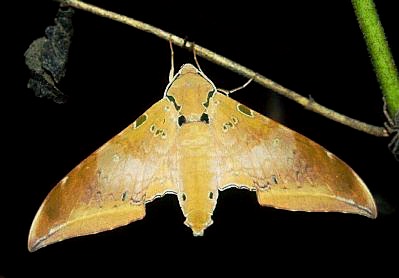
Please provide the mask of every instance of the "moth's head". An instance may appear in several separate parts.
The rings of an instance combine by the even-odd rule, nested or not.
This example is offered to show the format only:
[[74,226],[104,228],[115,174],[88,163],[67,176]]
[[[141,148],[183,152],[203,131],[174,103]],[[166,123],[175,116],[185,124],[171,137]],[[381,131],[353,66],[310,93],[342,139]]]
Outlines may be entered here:
[[216,87],[201,71],[191,64],[184,64],[168,85],[165,91],[165,97],[167,97],[169,101],[173,103],[175,108],[185,119],[188,122],[202,121],[201,118],[206,111],[210,99],[216,91]]
[[191,73],[193,74],[197,74],[199,72],[199,68],[198,70],[194,65],[188,63],[183,65],[182,65],[179,71],[180,74],[183,75]]

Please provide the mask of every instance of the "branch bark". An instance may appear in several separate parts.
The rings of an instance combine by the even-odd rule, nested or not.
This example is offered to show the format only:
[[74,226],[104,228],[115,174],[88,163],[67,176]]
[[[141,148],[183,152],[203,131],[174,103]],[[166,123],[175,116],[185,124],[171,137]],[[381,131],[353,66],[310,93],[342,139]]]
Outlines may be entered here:
[[374,126],[346,116],[332,110],[315,102],[313,99],[309,99],[291,90],[286,88],[279,84],[254,71],[239,64],[212,51],[165,31],[148,24],[92,5],[76,0],[54,0],[66,6],[74,7],[74,8],[87,11],[100,16],[114,20],[152,34],[157,36],[162,39],[172,42],[174,45],[191,50],[195,50],[196,54],[212,62],[248,78],[252,78],[255,82],[266,88],[270,89],[298,103],[307,109],[320,114],[330,119],[358,130],[376,136],[384,137],[388,136],[388,132],[384,127]]

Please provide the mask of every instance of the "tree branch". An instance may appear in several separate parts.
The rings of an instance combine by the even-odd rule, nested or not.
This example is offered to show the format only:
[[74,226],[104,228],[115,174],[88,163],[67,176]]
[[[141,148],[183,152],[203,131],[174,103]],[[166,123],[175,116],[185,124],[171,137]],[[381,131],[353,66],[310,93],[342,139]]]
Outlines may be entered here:
[[320,114],[328,118],[363,132],[376,136],[387,137],[388,133],[385,128],[372,125],[359,121],[338,113],[317,103],[312,99],[308,99],[293,91],[286,88],[258,73],[218,54],[170,33],[143,22],[112,12],[103,9],[77,0],[54,0],[65,5],[90,12],[94,14],[114,20],[128,25],[140,30],[150,33],[170,42],[180,47],[195,51],[197,55],[202,57],[212,62],[248,78],[253,78],[253,81],[286,97],[302,105],[307,109]]

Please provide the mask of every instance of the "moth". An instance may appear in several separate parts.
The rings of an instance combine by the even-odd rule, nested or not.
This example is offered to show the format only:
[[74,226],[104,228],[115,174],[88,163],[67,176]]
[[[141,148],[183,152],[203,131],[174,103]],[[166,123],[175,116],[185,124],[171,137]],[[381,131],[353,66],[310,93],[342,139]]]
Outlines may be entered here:
[[144,218],[146,204],[166,194],[175,194],[185,217],[185,223],[192,231],[195,236],[203,235],[205,229],[212,224],[212,215],[217,203],[219,192],[234,187],[255,191],[259,205],[295,211],[324,212],[341,212],[358,214],[372,218],[378,216],[373,198],[365,184],[349,166],[321,146],[300,134],[258,113],[218,91],[212,81],[191,64],[185,64],[168,84],[163,97],[130,125],[85,159],[55,186],[45,199],[34,218],[29,234],[28,249],[32,252],[50,244],[70,238],[110,230]]

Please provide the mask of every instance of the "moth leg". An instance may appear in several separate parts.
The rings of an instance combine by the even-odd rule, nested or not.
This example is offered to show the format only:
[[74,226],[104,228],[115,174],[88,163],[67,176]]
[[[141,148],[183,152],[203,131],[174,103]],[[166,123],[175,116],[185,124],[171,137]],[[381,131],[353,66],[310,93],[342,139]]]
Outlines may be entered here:
[[257,74],[256,72],[253,77],[252,77],[242,85],[233,89],[228,90],[224,89],[218,88],[218,91],[226,95],[226,96],[230,96],[228,95],[237,91],[245,88],[246,87],[256,78]]
[[169,40],[170,49],[171,53],[171,66],[169,74],[169,83],[173,80],[174,74],[174,54],[173,45],[171,40]]
[[387,105],[384,97],[383,99],[383,112],[388,122],[389,123],[385,122],[384,125],[387,131],[392,137],[391,141],[388,144],[388,149],[393,153],[394,157],[398,162],[399,160],[399,112],[395,115],[395,119],[392,118],[389,113],[387,109]]
[[[257,76],[257,73],[255,73],[249,80],[242,85],[236,88],[230,90],[220,89],[218,88],[217,90],[222,93],[228,96],[229,94],[244,88],[250,84]],[[192,41],[191,46],[193,52],[194,60],[199,71],[203,72],[198,61],[196,53],[195,45]]]
[[194,60],[198,69],[199,69],[199,71],[203,72],[198,61],[196,53],[195,45],[196,44],[192,43],[192,48]]
[[[388,121],[389,126],[392,127],[395,125],[394,121],[389,114],[387,108],[387,104],[385,98],[383,98],[383,112],[385,116]],[[387,125],[386,126],[388,129]]]
[[396,133],[392,138],[388,145],[389,151],[390,149],[396,160],[399,161],[399,129],[395,131]]

